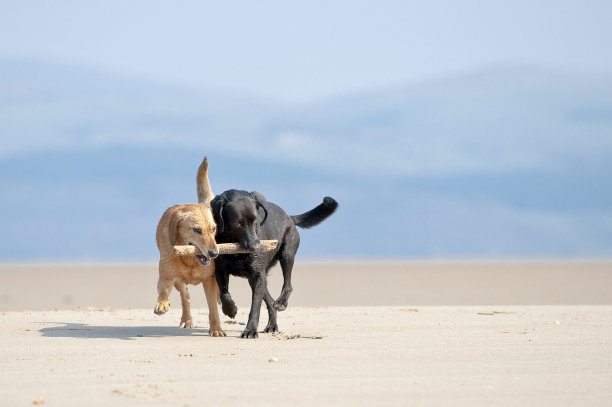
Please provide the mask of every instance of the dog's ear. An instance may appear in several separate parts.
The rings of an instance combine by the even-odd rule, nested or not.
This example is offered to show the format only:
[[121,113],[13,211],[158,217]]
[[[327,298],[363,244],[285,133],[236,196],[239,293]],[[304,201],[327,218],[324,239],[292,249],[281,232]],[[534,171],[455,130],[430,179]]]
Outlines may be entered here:
[[223,212],[225,205],[227,201],[224,196],[218,195],[210,202],[211,207],[213,214],[214,219],[217,226],[217,233],[222,233],[224,229]]
[[264,218],[261,220],[260,225],[263,225],[267,218],[268,214],[267,205],[267,201],[265,197],[260,193],[256,191],[252,191],[251,194],[255,200],[257,205],[257,209],[262,208],[264,212]]
[[168,225],[168,232],[170,244],[173,245],[176,243],[178,235],[178,227],[179,223],[182,219],[182,213],[178,211],[174,211],[176,212],[173,212]]

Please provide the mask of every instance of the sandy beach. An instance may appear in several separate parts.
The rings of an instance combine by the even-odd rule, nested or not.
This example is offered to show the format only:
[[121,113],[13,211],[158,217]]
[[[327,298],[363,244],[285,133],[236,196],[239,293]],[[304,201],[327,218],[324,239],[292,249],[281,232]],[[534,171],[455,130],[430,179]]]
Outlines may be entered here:
[[[295,291],[289,308],[279,315],[280,334],[261,334],[257,341],[238,338],[248,314],[248,283],[234,278],[230,285],[240,309],[236,321],[221,317],[227,338],[209,338],[204,297],[200,287],[191,287],[195,328],[188,330],[179,329],[180,307],[176,293],[171,297],[172,309],[161,317],[153,314],[157,273],[154,265],[1,265],[1,314],[0,397],[4,406],[48,405],[53,406],[111,405],[232,406],[252,405],[331,406],[476,405],[609,406],[612,402],[612,265],[605,261],[577,262],[520,262],[298,263],[295,270]],[[273,271],[272,293],[279,291],[279,273]]]

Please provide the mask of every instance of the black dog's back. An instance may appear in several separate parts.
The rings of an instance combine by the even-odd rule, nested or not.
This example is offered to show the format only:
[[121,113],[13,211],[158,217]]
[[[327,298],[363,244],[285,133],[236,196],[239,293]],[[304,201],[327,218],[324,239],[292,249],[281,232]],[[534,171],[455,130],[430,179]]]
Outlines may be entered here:
[[324,197],[323,202],[313,209],[300,215],[293,215],[291,218],[296,226],[307,229],[316,226],[334,213],[338,206],[337,201],[330,197]]

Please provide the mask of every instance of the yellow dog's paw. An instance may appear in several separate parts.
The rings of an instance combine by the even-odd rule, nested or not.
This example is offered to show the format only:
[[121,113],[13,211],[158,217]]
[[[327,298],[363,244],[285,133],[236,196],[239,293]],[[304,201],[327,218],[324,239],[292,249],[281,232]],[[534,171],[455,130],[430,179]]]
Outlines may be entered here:
[[169,310],[170,306],[170,304],[168,300],[166,300],[158,302],[154,309],[154,313],[158,315],[164,314],[165,313]]
[[225,337],[226,335],[224,331],[223,332],[221,328],[214,329],[213,328],[209,329],[209,336],[218,337]]
[[191,319],[189,319],[185,321],[181,320],[181,322],[179,327],[182,328],[192,328],[193,324]]

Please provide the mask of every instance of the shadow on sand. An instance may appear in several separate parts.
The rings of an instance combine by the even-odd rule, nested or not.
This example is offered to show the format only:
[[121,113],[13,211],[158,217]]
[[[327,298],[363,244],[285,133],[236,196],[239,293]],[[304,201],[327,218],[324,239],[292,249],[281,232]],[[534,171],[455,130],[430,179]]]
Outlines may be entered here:
[[[208,329],[200,328],[196,328],[186,329],[175,327],[145,326],[99,326],[76,323],[52,322],[62,325],[60,326],[42,328],[38,331],[45,337],[80,338],[88,339],[111,338],[125,340],[134,340],[141,337],[146,338],[174,337],[187,336],[203,336],[208,337]],[[224,331],[231,337],[230,331],[226,329]]]

